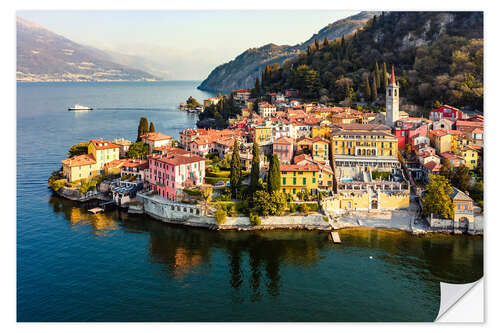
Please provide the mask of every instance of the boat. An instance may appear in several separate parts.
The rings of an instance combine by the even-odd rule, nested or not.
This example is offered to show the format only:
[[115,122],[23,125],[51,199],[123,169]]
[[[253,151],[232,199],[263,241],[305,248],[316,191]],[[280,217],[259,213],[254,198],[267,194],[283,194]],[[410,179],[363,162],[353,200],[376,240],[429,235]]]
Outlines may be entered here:
[[68,108],[68,111],[87,111],[94,110],[90,107],[84,106],[76,104],[73,106]]

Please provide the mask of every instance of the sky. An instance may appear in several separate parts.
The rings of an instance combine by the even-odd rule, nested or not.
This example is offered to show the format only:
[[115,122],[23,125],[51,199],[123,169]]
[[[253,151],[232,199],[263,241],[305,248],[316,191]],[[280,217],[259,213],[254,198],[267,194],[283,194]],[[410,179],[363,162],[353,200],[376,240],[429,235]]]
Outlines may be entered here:
[[166,79],[179,80],[202,80],[217,66],[231,60],[249,48],[262,46],[269,43],[294,45],[305,41],[325,26],[335,21],[355,14],[360,11],[317,10],[299,11],[260,11],[254,10],[242,11],[202,11],[196,10],[182,11],[17,11],[17,16],[42,26],[75,42],[115,53],[144,57],[143,64],[158,72]]

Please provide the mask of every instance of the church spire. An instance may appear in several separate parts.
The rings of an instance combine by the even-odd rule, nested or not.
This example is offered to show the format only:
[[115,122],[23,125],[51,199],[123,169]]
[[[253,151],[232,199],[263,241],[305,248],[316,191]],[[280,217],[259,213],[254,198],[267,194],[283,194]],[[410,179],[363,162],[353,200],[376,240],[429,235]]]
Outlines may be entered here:
[[391,78],[390,80],[391,84],[395,84],[396,83],[395,79],[394,66],[392,66],[392,71]]

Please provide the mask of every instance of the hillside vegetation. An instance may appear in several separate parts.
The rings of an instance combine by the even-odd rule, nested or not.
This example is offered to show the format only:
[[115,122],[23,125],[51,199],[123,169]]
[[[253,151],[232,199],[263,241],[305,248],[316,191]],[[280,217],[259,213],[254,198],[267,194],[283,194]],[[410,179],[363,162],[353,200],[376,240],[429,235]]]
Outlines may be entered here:
[[401,88],[401,96],[406,97],[408,102],[427,107],[437,101],[461,107],[469,107],[482,110],[483,106],[483,12],[390,12],[375,16],[367,22],[366,26],[350,37],[344,37],[333,40],[317,40],[295,59],[286,61],[280,66],[267,66],[261,77],[261,91],[278,91],[287,88],[298,88],[305,99],[319,99],[323,101],[337,101],[345,99],[356,102],[362,100],[380,102],[383,97],[391,65],[395,66],[397,78]]

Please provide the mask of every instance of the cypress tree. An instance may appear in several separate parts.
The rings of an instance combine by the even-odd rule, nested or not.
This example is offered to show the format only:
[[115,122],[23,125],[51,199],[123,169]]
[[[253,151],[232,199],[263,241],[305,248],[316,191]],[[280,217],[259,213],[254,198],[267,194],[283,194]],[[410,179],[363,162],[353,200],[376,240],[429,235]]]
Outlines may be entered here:
[[250,193],[254,193],[258,188],[260,176],[260,162],[259,149],[258,145],[255,141],[253,144],[252,155],[253,155],[252,160],[251,172],[250,177],[251,177],[250,182]]
[[149,127],[149,133],[156,132],[155,129],[154,123],[151,121]]
[[239,145],[238,140],[235,140],[234,143],[231,162],[230,169],[230,180],[231,190],[233,198],[235,198],[239,188],[241,180],[241,164],[239,152]]
[[380,71],[379,67],[378,62],[376,62],[375,66],[375,70],[376,86],[378,90],[380,87]]
[[141,117],[140,122],[138,128],[138,134],[136,142],[142,141],[141,140],[141,136],[148,133],[148,122],[147,118],[143,117]]
[[325,37],[323,41],[323,47],[325,47],[329,45],[329,42],[327,37]]
[[273,154],[271,158],[268,171],[267,184],[267,190],[269,194],[271,194],[275,191],[279,191],[280,189],[280,163],[278,158],[276,154]]
[[318,50],[319,50],[319,43],[318,39],[315,39],[314,46],[315,44],[315,49]]
[[377,77],[373,76],[372,85],[372,99],[373,101],[377,100],[378,95],[377,92],[376,78]]
[[371,100],[371,89],[370,84],[368,78],[369,77],[366,77],[365,86],[365,99],[368,103],[369,100]]

